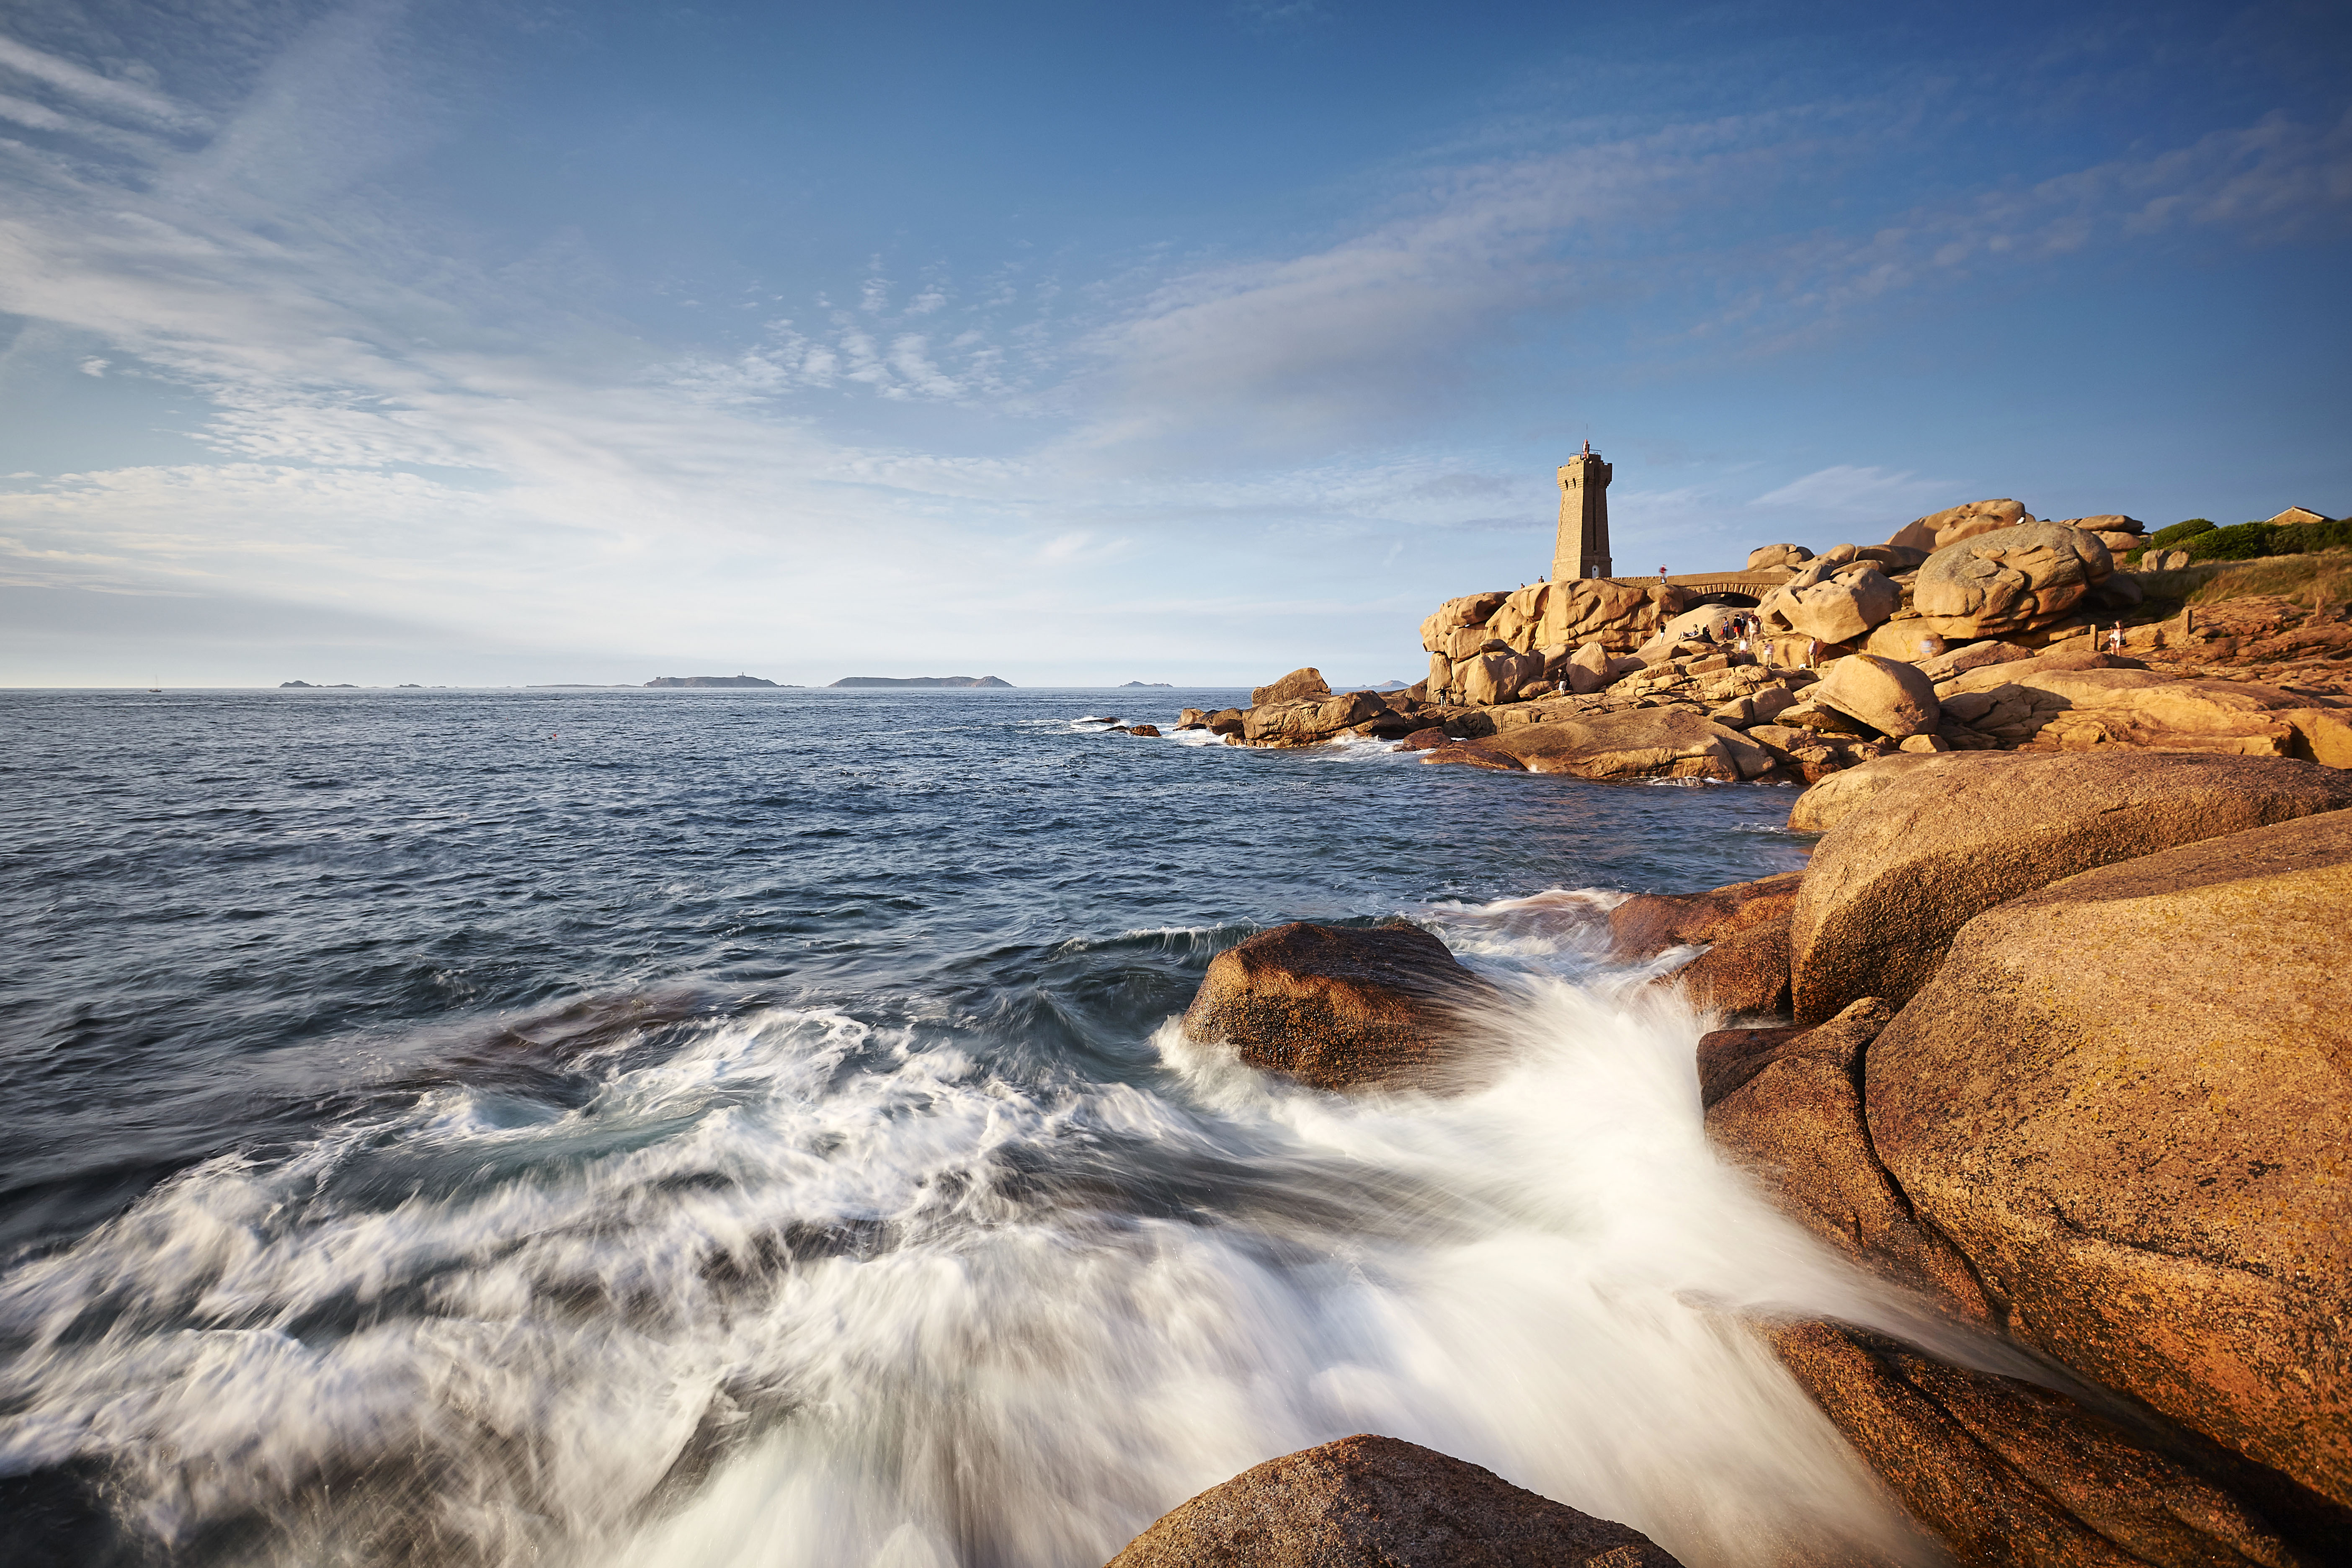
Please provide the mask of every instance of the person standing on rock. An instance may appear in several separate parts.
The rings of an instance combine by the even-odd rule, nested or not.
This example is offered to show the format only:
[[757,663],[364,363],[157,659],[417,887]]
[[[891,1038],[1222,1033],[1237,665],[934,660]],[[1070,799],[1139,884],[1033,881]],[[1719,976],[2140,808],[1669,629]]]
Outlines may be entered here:
[[1823,645],[1818,637],[1810,638],[1806,648],[1804,668],[1810,669],[1818,668],[1823,650]]

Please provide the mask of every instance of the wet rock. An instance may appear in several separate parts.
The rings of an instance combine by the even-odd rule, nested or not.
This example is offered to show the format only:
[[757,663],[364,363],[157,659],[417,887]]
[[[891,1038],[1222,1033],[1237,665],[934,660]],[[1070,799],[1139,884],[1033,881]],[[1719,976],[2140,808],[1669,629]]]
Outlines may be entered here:
[[1399,749],[1405,751],[1425,751],[1436,749],[1452,743],[1453,739],[1442,726],[1433,726],[1412,731],[1402,739]]
[[1149,723],[1138,723],[1129,728],[1129,732],[1133,735],[1158,738],[1161,737],[1161,731],[1155,726]]
[[2105,548],[2091,534],[2058,524],[2032,523],[1982,532],[1940,547],[1918,572],[1913,594],[1914,607],[1941,636],[1980,638],[2051,626],[2073,612],[2093,587],[2112,574],[2112,561]]
[[[1917,1211],[1965,1253],[2018,1334],[2100,1384],[2120,1390],[2342,1505],[2352,1497],[2352,967],[2346,964],[2345,913],[2352,909],[2352,812],[2336,810],[2188,843],[2085,871],[1982,912],[1959,931],[1941,968],[1869,1049],[1865,1077],[1873,1144]],[[2315,799],[2289,764],[2183,756],[2189,772],[2249,775],[2236,815],[2294,812]],[[2211,792],[2201,788],[2119,812],[2145,842]]]
[[1761,775],[1774,764],[1770,754],[1738,733],[1686,709],[1660,707],[1591,715],[1584,718],[1498,729],[1494,734],[1430,753],[1429,762],[1474,765],[1509,771],[1569,773],[1586,778],[1709,777],[1729,782]]
[[1317,668],[1307,667],[1293,671],[1267,686],[1254,689],[1250,704],[1254,708],[1271,703],[1288,702],[1304,699],[1318,698],[1329,695],[1329,688]]
[[1378,696],[1367,690],[1258,704],[1248,710],[1243,721],[1242,735],[1246,743],[1255,746],[1291,747],[1320,743],[1389,711]]
[[1622,961],[1643,961],[1680,944],[1717,942],[1742,931],[1784,920],[1793,908],[1804,872],[1793,871],[1696,893],[1636,895],[1616,905],[1609,914],[1612,956]]
[[1442,1088],[1460,1078],[1465,1010],[1493,995],[1491,987],[1455,960],[1441,940],[1415,927],[1341,928],[1297,921],[1252,937],[1215,957],[1181,1024],[1193,1040],[1231,1043],[1255,1067],[1287,1073],[1318,1089],[1339,1089],[1364,1086]]
[[1807,689],[1806,700],[1816,706],[1835,709],[1896,740],[1933,731],[1940,711],[1933,680],[1912,663],[1858,653],[1831,663],[1822,679]]
[[2162,1434],[2144,1431],[2041,1384],[1944,1363],[1886,1338],[1843,1325],[1814,1321],[1783,1325],[1768,1337],[1783,1363],[1911,1512],[1964,1563],[2064,1568],[2138,1568],[2142,1565],[2286,1565],[2317,1563],[2239,1496],[2168,1452]]
[[1696,1007],[1730,1016],[1780,1015],[1787,1012],[1790,981],[1788,936],[1789,921],[1786,914],[1718,940],[1703,954],[1663,976],[1658,984],[1680,984]]
[[2253,826],[2352,805],[2352,776],[2300,762],[2162,752],[2047,754],[1958,752],[1916,760],[1843,816],[1816,848],[1791,915],[1792,1010],[1798,1022],[1819,1022],[1863,995],[1906,1002],[1934,974],[1955,931],[1983,910],[2084,870]]
[[1892,1007],[1868,997],[1812,1029],[1780,1032],[1734,1058],[1723,1046],[1699,1051],[1706,1132],[1710,1142],[1743,1167],[1779,1206],[1850,1259],[1925,1292],[1964,1319],[1990,1323],[1995,1315],[1966,1259],[1947,1240],[1919,1224],[1902,1189],[1878,1161],[1865,1118],[1861,1067],[1864,1051],[1894,1016]]
[[1510,1484],[1482,1468],[1399,1439],[1360,1434],[1268,1461],[1187,1501],[1158,1521],[1114,1558],[1108,1568],[1676,1568],[1677,1560],[1632,1528],[1595,1518]]

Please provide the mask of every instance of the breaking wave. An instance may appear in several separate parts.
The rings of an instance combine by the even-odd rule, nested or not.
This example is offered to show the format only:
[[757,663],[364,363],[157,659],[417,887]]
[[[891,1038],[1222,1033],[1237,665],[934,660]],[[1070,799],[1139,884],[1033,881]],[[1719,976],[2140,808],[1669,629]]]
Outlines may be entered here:
[[[1360,1429],[1392,1433],[1470,1459],[1588,1511],[1633,1523],[1694,1564],[1769,1563],[1795,1538],[1906,1555],[1910,1540],[1831,1429],[1740,1322],[1750,1312],[1826,1311],[1864,1321],[1906,1321],[1904,1309],[1753,1199],[1705,1146],[1690,1067],[1694,1021],[1672,996],[1527,979],[1489,1044],[1515,1064],[1486,1090],[1454,1100],[1333,1097],[1285,1085],[1160,1028],[1160,1068],[1130,1084],[1051,1072],[1016,1082],[958,1044],[824,1010],[771,1009],[704,1027],[660,1060],[611,1045],[581,1105],[447,1085],[269,1163],[225,1158],[187,1172],[74,1247],[18,1267],[0,1289],[0,1325],[13,1340],[0,1466],[15,1472],[102,1458],[140,1530],[196,1557],[236,1541],[232,1560],[985,1564],[1098,1563],[1168,1506],[1265,1458]],[[1479,912],[1500,929],[1590,898],[1550,895]]]

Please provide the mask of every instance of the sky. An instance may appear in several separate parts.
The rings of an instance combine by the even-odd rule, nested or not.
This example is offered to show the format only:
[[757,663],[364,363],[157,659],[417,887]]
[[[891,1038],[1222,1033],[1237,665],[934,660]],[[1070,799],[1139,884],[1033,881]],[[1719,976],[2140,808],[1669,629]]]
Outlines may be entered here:
[[1417,623],[1444,597],[1538,580],[1550,563],[1559,465],[1587,439],[1608,459],[1617,570],[1711,570],[1765,542],[1875,542],[1925,511],[2007,495],[2043,518],[2124,511],[2151,523],[2352,508],[2352,12],[2340,5],[1383,5],[1348,0],[695,5],[524,0],[11,0],[0,9],[0,686],[511,685],[743,672],[812,686],[849,675],[996,675],[1020,685],[1255,684],[1310,663],[1339,682],[1422,677]]

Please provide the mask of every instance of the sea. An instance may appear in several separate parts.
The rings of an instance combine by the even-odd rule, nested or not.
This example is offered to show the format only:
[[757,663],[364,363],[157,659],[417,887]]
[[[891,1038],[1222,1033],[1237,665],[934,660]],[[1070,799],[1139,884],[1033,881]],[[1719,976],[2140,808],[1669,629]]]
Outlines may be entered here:
[[[1102,1563],[1164,1510],[1268,1458],[1359,1431],[1409,1438],[1648,1534],[1694,1568],[1858,1549],[1897,1563],[1935,1560],[1755,1334],[1759,1320],[1821,1312],[1927,1336],[1912,1308],[1780,1217],[1705,1142],[1692,1047],[1711,1021],[1640,966],[1606,957],[1605,911],[1630,891],[1696,889],[1802,866],[1789,786],[1599,783],[1433,766],[1377,741],[1258,752],[1171,730],[1179,708],[1233,704],[1231,690],[501,690],[0,692],[0,1521],[8,1563],[1071,1567]],[[1472,1093],[1331,1095],[1254,1070],[1176,1024],[1215,952],[1281,922],[1403,921],[1432,930],[1505,991],[1477,1044],[1501,1065]]]

